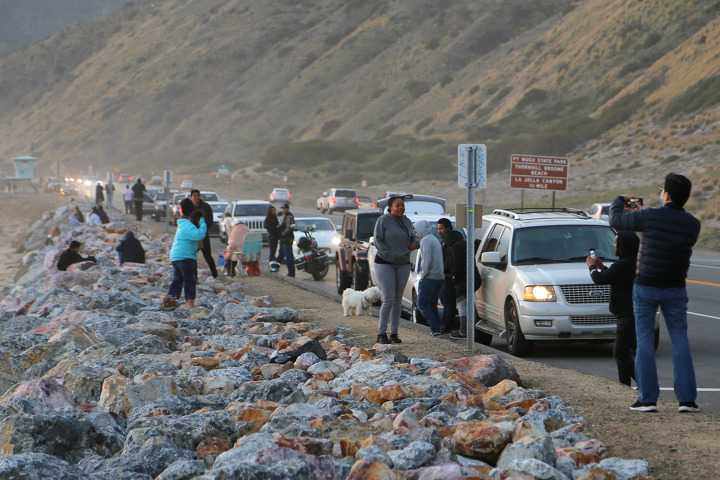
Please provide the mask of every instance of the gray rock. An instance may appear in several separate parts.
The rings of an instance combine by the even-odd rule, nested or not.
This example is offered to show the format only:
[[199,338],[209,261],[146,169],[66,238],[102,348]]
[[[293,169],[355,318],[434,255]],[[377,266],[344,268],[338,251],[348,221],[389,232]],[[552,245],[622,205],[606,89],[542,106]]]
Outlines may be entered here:
[[557,458],[552,438],[548,435],[540,437],[534,436],[526,436],[517,441],[506,446],[497,462],[497,468],[509,468],[515,461],[528,458],[540,460],[544,463],[554,467]]
[[119,347],[118,354],[123,355],[135,356],[140,354],[157,355],[168,353],[170,353],[170,349],[166,345],[165,341],[156,335],[144,335],[124,345],[117,346]]
[[205,471],[205,465],[203,461],[199,460],[180,460],[171,464],[159,475],[154,480],[189,480],[197,476],[202,475]]
[[539,460],[532,458],[526,458],[522,459],[517,459],[511,463],[505,468],[497,468],[490,472],[490,476],[491,480],[503,478],[509,478],[500,474],[504,470],[516,470],[531,475],[538,480],[571,480],[560,471],[549,465]]
[[430,463],[435,456],[436,452],[434,446],[430,443],[419,441],[414,441],[408,445],[405,449],[387,452],[393,461],[394,469],[404,470],[415,469]]
[[242,464],[254,464],[258,453],[263,450],[277,448],[276,444],[269,440],[269,435],[261,432],[244,437],[241,444],[237,447],[224,452],[218,456],[213,465],[213,471],[222,469]]
[[648,475],[648,463],[643,460],[626,460],[614,457],[610,458],[604,459],[599,463],[599,467],[615,474],[617,480],[629,480],[636,477]]
[[380,462],[386,464],[388,467],[393,468],[393,460],[389,455],[376,445],[373,445],[368,447],[358,450],[356,457],[357,460],[363,460],[369,462]]
[[384,385],[390,383],[400,383],[407,382],[413,375],[406,370],[401,369],[388,365],[375,364],[362,362],[356,364],[333,380],[329,384],[334,391],[339,391],[349,388],[361,378],[364,383],[368,384],[371,388],[379,390]]
[[24,453],[0,458],[0,478],[7,480],[46,480],[50,479],[57,480],[87,480],[88,476],[80,469],[70,463],[55,456],[42,453]]

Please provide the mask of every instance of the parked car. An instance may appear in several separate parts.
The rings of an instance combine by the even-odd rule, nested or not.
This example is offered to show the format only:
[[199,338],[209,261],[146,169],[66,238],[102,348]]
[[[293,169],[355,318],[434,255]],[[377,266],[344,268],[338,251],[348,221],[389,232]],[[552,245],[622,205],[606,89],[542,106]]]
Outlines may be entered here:
[[[325,217],[295,217],[295,224],[298,229],[315,226],[312,235],[317,243],[319,248],[324,249],[327,253],[330,259],[335,258],[341,238],[331,220]],[[294,257],[300,253],[296,242],[305,235],[300,231],[294,232],[295,241],[292,247]]]
[[511,354],[518,356],[531,355],[535,341],[613,341],[616,333],[616,319],[609,311],[610,285],[594,285],[589,275],[585,260],[590,249],[594,248],[606,265],[616,260],[614,245],[615,232],[605,222],[592,218],[585,211],[570,209],[521,209],[517,210],[495,210],[492,214],[483,216],[484,234],[475,258],[476,264],[482,278],[482,285],[477,291],[475,301],[478,318],[476,325],[476,340],[488,345],[494,335],[505,339]]
[[316,208],[317,210],[321,210],[323,209],[324,199],[328,196],[328,191],[324,192],[317,198],[316,203]]
[[209,232],[209,236],[219,236],[220,233],[219,226],[222,221],[224,217],[224,213],[228,206],[229,206],[229,202],[223,201],[208,201],[207,203],[210,205],[213,211],[214,219],[214,224],[210,227]]
[[382,213],[378,210],[351,210],[344,213],[341,229],[341,235],[340,244],[335,256],[336,274],[336,285],[338,294],[342,294],[345,289],[352,286],[355,290],[363,290],[367,288],[370,280],[370,266],[368,262],[368,250],[377,220]]
[[267,213],[267,208],[273,205],[269,201],[257,200],[238,200],[230,203],[225,210],[223,218],[219,226],[219,233],[221,242],[227,243],[227,236],[234,224],[242,220],[247,225],[250,230],[262,233],[263,243],[267,244],[267,232],[264,227],[264,220]]
[[165,218],[170,213],[166,213],[166,208],[171,210],[171,205],[172,204],[168,205],[168,201],[172,199],[176,193],[180,193],[176,190],[170,190],[167,194],[163,191],[157,193],[153,199],[154,201],[154,209],[152,214],[152,218],[158,222]]
[[132,175],[125,173],[123,173],[118,176],[118,180],[119,184],[124,182],[128,184],[135,181],[134,177]]
[[272,192],[270,193],[269,197],[270,201],[273,202],[291,203],[291,195],[288,189],[284,188],[274,188]]
[[180,185],[180,189],[184,190],[188,189],[187,190],[193,189],[194,185],[192,180],[183,180]]
[[187,198],[187,192],[179,192],[174,194],[173,194],[170,200],[169,215],[169,222],[173,225],[177,225],[177,220],[180,216],[180,203],[182,199]]
[[372,201],[370,197],[366,196],[358,196],[358,208],[377,208],[377,206],[376,202]]
[[151,177],[150,185],[162,185],[162,177],[156,175]]
[[333,188],[321,197],[320,204],[320,209],[322,213],[332,213],[337,210],[342,211],[358,208],[358,201],[356,193],[354,189],[340,188]]
[[610,203],[596,203],[591,206],[589,213],[589,215],[593,218],[599,219],[609,223],[609,219]]

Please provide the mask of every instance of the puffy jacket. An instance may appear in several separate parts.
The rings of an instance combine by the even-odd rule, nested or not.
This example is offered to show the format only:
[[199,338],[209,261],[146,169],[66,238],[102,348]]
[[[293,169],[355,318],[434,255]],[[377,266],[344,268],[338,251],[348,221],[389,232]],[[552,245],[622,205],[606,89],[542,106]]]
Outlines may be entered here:
[[444,280],[443,267],[443,260],[442,247],[439,241],[431,232],[432,230],[429,223],[425,220],[420,220],[413,225],[420,241],[421,268],[420,277],[429,279]]
[[204,218],[200,218],[199,227],[197,227],[189,220],[181,217],[177,222],[177,228],[170,253],[170,261],[177,261],[187,259],[191,259],[195,260],[197,257],[197,246],[199,241],[204,239],[207,230]]
[[693,247],[698,238],[701,226],[699,221],[683,209],[670,202],[659,208],[646,208],[635,211],[624,211],[625,200],[621,195],[612,202],[610,210],[610,225],[617,230],[642,232],[636,281],[638,285],[666,288],[676,287],[684,288]]
[[640,240],[634,232],[618,232],[616,255],[620,258],[608,268],[601,270],[591,269],[591,276],[594,283],[599,285],[604,284],[611,284],[611,290],[609,308],[611,313],[618,315],[633,313],[632,291],[636,276],[636,266]]

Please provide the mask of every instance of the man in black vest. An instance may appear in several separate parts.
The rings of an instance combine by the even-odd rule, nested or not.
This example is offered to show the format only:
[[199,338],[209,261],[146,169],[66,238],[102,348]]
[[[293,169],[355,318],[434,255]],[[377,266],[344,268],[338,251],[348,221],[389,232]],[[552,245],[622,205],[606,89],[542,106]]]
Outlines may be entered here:
[[137,221],[142,221],[143,211],[143,206],[144,198],[146,191],[146,186],[142,183],[142,179],[138,177],[136,184],[134,184],[132,188],[133,194],[133,199],[135,207],[135,212]]
[[214,223],[214,217],[212,208],[209,204],[202,200],[199,189],[192,189],[190,197],[196,210],[197,209],[201,211],[207,227],[206,235],[203,241],[201,250],[214,279],[218,277],[216,265],[212,256],[209,233],[211,228]]

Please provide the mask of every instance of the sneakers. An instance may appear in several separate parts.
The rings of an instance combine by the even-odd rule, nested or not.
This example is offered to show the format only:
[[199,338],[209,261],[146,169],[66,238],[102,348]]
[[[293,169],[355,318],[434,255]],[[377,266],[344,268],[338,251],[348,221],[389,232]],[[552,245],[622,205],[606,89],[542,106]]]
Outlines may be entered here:
[[462,339],[467,338],[467,335],[468,334],[457,331],[455,331],[450,333],[450,337],[454,339]]
[[389,339],[388,338],[387,334],[379,334],[377,337],[377,342],[375,343],[384,344],[389,344],[391,343]]
[[401,338],[400,340],[397,334],[391,334],[389,337],[390,343],[398,343],[398,344],[402,343]]
[[656,412],[658,411],[656,403],[643,403],[638,400],[634,404],[630,406],[630,410],[644,412]]
[[700,410],[698,406],[695,402],[690,401],[688,402],[680,402],[679,405],[678,411],[682,413],[694,412],[698,412]]
[[440,331],[436,332],[432,332],[431,335],[431,336],[436,337],[443,337],[444,335],[444,333]]

